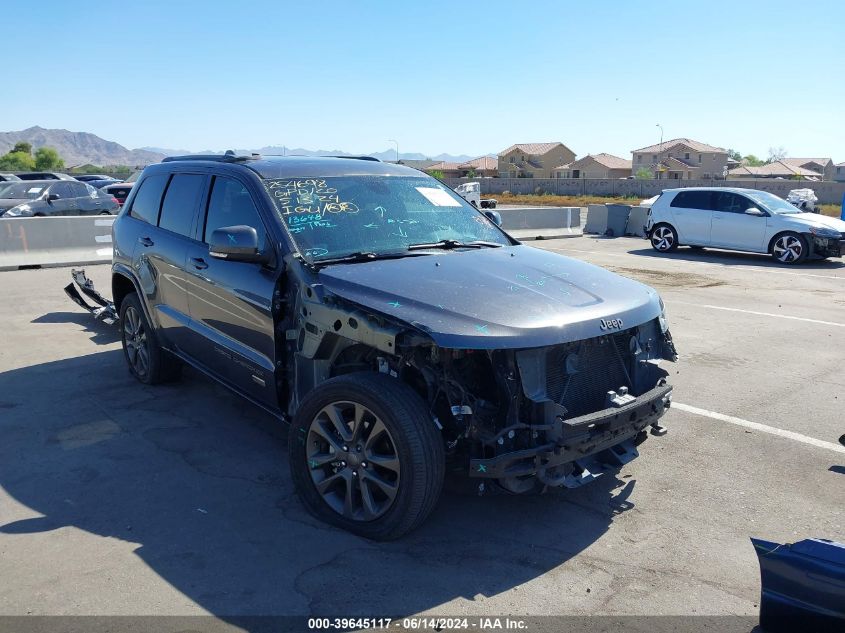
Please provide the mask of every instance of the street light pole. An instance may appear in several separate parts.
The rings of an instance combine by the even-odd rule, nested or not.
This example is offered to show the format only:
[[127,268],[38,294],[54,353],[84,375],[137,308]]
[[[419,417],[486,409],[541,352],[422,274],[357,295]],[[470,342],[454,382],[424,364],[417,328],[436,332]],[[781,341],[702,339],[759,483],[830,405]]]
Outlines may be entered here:
[[396,161],[398,164],[399,160],[399,148],[398,143],[397,141],[392,139],[388,139],[388,142],[391,142],[395,144],[396,148],[395,147],[396,155]]

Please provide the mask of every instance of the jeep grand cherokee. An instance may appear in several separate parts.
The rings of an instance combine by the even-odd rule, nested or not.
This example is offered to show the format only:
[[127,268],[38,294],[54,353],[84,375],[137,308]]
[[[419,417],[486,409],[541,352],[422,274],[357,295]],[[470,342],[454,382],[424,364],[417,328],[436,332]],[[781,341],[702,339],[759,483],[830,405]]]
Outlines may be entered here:
[[237,156],[174,157],[145,169],[114,225],[113,294],[120,316],[123,347],[131,374],[148,385],[176,376],[181,363],[190,364],[290,424],[290,471],[301,499],[311,512],[328,522],[373,539],[394,539],[419,525],[437,504],[447,462],[464,470],[480,487],[523,493],[550,486],[578,486],[638,455],[634,446],[670,405],[671,391],[659,361],[676,359],[661,300],[652,288],[586,263],[517,243],[499,228],[497,212],[477,210],[440,182],[416,170],[369,159]]

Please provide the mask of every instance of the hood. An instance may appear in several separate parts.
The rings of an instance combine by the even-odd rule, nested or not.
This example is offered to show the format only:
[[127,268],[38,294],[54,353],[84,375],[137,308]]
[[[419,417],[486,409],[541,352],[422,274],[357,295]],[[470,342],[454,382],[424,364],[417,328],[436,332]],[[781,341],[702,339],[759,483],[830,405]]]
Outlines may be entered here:
[[363,263],[331,265],[321,270],[317,276],[325,289],[351,302],[398,319],[427,333],[439,346],[470,349],[526,348],[550,345],[590,338],[609,333],[602,326],[601,319],[622,319],[624,329],[658,318],[661,312],[660,301],[656,292],[647,286],[590,264],[529,246],[513,246],[478,250],[440,251],[433,255]]
[[827,215],[812,213],[800,213],[781,216],[798,223],[802,225],[811,225],[828,227],[845,234],[845,221]]

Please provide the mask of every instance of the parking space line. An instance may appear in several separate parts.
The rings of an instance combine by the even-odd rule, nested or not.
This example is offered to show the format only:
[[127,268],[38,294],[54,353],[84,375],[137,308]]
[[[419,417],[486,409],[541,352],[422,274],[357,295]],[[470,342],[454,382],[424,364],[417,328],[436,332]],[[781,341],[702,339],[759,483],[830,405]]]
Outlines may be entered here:
[[708,304],[699,304],[668,299],[669,304],[677,304],[726,311],[743,313],[747,314],[792,320],[802,321],[812,323],[837,327],[845,327],[845,323],[840,323],[795,316],[755,311]]
[[[756,272],[781,275],[796,276],[838,280],[845,281],[845,275],[827,275],[779,270],[774,270],[764,267],[753,267],[746,269]],[[622,253],[608,252],[597,250],[578,249],[565,247],[543,246],[551,250],[562,251],[619,257],[632,256],[629,252]],[[725,269],[731,265],[691,260],[683,260],[688,263]],[[662,261],[678,261],[671,258],[666,258]],[[651,269],[655,272],[665,272],[659,269]]]
[[758,431],[804,443],[818,448],[822,448],[845,454],[845,447],[835,443],[821,440],[798,433],[726,415],[673,401],[671,407],[691,414],[710,418]]

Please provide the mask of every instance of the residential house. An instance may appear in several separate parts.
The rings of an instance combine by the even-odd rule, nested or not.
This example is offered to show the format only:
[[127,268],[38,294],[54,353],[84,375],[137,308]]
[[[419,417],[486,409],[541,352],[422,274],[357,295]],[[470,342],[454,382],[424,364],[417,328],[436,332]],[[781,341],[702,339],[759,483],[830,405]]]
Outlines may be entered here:
[[732,169],[728,173],[728,180],[767,178],[820,180],[822,176],[819,172],[793,165],[787,164],[785,160],[771,162],[761,166],[749,166],[745,165]]
[[845,162],[841,162],[843,163],[836,164],[833,176],[833,180],[840,182],[845,182]]
[[462,163],[441,161],[428,166],[423,170],[429,174],[436,171],[442,173],[443,178],[458,178],[462,176],[462,171],[461,167]]
[[543,178],[554,178],[555,167],[575,161],[575,153],[562,143],[558,142],[550,142],[548,143],[538,143],[516,144],[509,147],[498,154],[498,170],[500,177]]
[[476,177],[494,177],[498,176],[498,162],[497,157],[487,156],[483,156],[460,164],[459,168],[462,172],[462,176],[468,176],[472,173]]
[[605,153],[594,154],[588,155],[572,162],[556,167],[554,175],[555,178],[581,178],[612,179],[629,178],[632,174],[632,164],[630,160]]
[[634,175],[643,170],[651,172],[656,179],[721,179],[725,177],[729,157],[725,149],[686,138],[678,138],[632,151],[632,171]]
[[424,171],[428,169],[433,165],[438,163],[442,161],[426,159],[399,159],[398,164],[404,165],[419,170]]
[[835,170],[835,166],[831,158],[798,158],[788,157],[780,160],[785,164],[810,170],[816,172],[820,175],[822,180],[832,181]]

